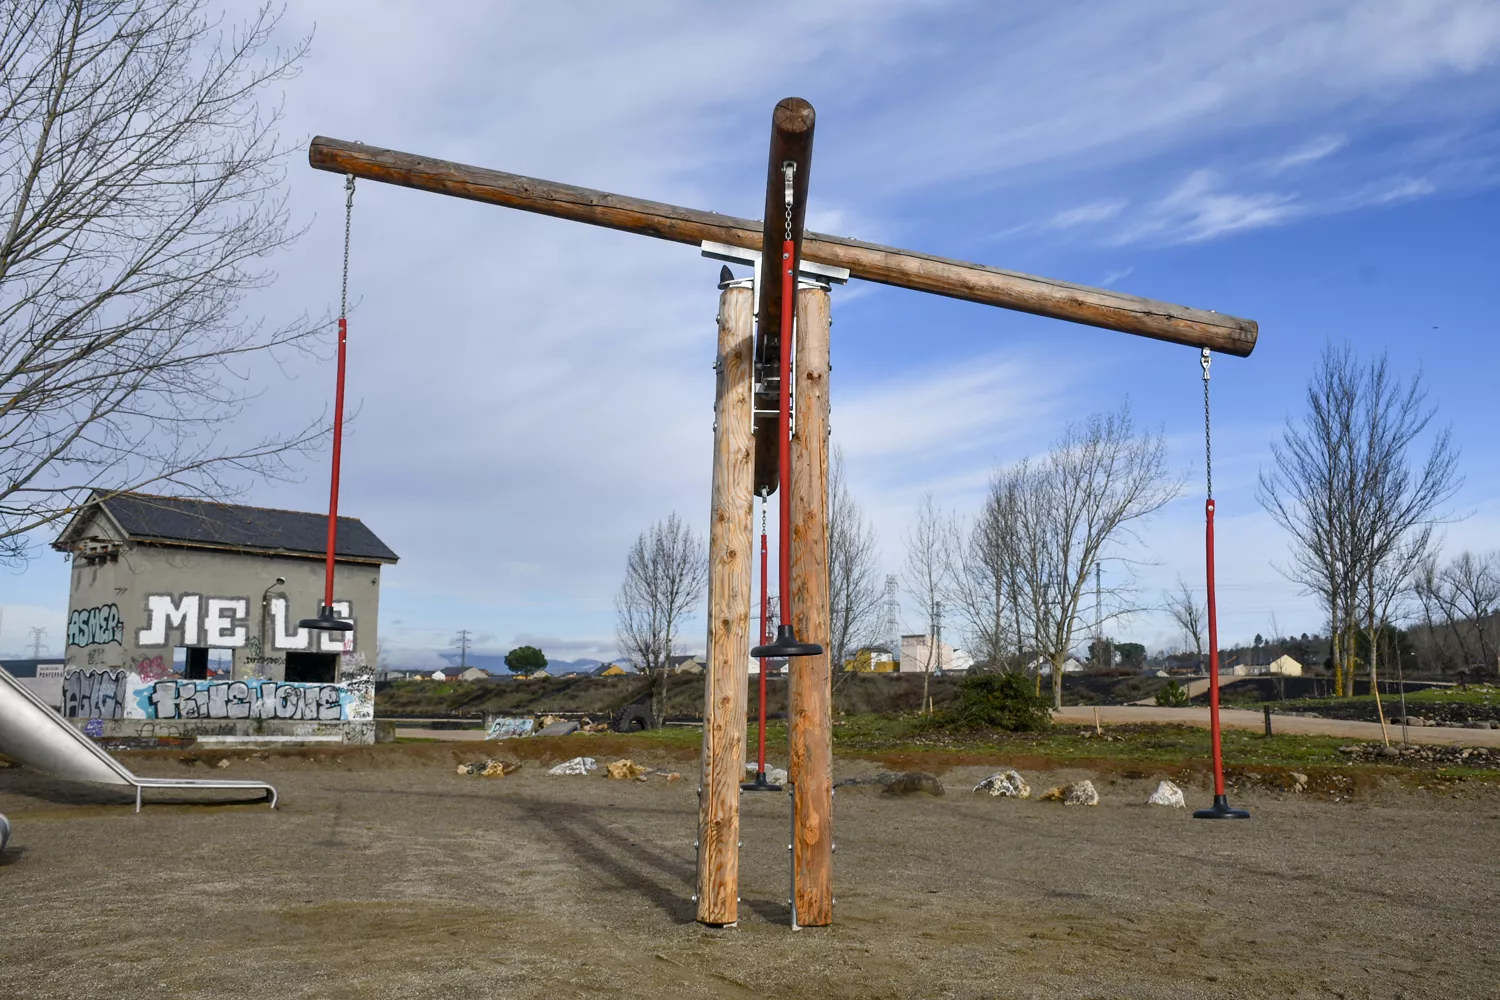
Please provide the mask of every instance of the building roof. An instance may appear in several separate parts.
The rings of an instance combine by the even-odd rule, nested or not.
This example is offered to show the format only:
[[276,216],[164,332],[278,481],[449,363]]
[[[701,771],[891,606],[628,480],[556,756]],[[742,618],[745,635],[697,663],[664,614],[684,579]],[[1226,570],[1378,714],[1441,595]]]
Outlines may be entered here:
[[[96,510],[104,512],[132,541],[151,543],[321,557],[326,553],[327,514],[227,504],[212,501],[134,493],[107,495],[97,491],[53,544],[58,551],[72,551]],[[395,564],[399,557],[357,518],[338,518],[336,555],[345,560]]]

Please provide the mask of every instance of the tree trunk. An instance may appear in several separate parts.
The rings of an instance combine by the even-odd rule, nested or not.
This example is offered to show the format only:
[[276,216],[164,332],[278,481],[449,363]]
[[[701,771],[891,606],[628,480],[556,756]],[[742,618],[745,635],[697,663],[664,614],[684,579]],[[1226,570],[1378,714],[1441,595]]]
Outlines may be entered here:
[[1066,654],[1053,656],[1052,684],[1053,690],[1053,707],[1058,710],[1062,709],[1063,669],[1063,664]]

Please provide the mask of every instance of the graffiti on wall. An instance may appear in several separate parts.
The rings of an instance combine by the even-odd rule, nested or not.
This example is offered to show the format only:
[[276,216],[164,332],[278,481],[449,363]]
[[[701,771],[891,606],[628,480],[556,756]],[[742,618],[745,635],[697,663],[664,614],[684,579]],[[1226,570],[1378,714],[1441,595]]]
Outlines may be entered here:
[[[136,647],[151,648],[173,645],[239,648],[259,643],[259,638],[250,635],[249,597],[214,597],[193,593],[176,594],[147,594],[145,611],[146,625],[136,630]],[[314,650],[313,630],[301,628],[287,630],[291,615],[286,597],[275,597],[268,601],[270,633],[269,644],[273,650]],[[354,631],[337,633],[322,632],[316,648],[323,652],[352,652],[354,648]],[[352,602],[335,600],[333,605],[335,616],[354,625]]]
[[74,670],[64,676],[62,690],[63,715],[70,717],[114,719],[125,717],[129,686],[129,675],[123,670],[89,670]]
[[264,680],[224,681],[150,677],[124,670],[77,669],[63,678],[63,715],[70,717],[106,719],[136,718],[140,719],[295,720],[334,722],[373,719],[373,686],[361,683],[362,677],[347,683],[295,683]]
[[85,647],[124,641],[124,622],[116,604],[109,604],[86,609],[74,609],[69,616],[67,630],[67,642],[69,646]]
[[288,683],[269,681],[245,681],[159,680],[137,691],[138,706],[146,719],[287,719],[329,721],[346,721],[353,694],[342,684]]

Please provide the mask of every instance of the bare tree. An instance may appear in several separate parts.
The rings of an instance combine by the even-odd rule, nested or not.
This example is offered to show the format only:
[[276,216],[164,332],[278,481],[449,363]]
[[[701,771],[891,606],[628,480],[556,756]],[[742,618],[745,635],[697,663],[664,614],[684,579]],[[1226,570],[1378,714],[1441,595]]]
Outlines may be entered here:
[[1182,483],[1168,472],[1162,435],[1137,433],[1128,405],[1118,411],[1071,425],[1046,456],[1035,462],[1024,462],[1004,473],[1014,479],[1017,582],[1029,621],[1027,631],[1034,650],[1051,664],[1054,707],[1061,708],[1063,666],[1081,630],[1136,610],[1128,605],[1129,583],[1124,573],[1101,593],[1093,622],[1084,622],[1080,613],[1097,565],[1133,535],[1134,526],[1177,497]]
[[271,280],[264,261],[293,238],[280,188],[284,149],[277,140],[278,110],[258,103],[269,87],[293,73],[307,47],[305,38],[286,49],[271,48],[279,18],[266,7],[228,30],[203,0],[11,0],[0,12],[0,558],[24,558],[27,532],[73,512],[96,487],[108,493],[150,486],[219,497],[233,490],[230,480],[284,474],[286,453],[313,441],[312,429],[231,444],[224,431],[251,398],[248,366],[261,352],[303,343],[316,332],[303,320],[279,329],[241,318],[243,295]]
[[1428,554],[1414,573],[1413,596],[1421,610],[1422,633],[1419,644],[1425,647],[1426,658],[1436,670],[1488,670],[1495,666],[1495,613],[1500,610],[1500,553],[1480,555],[1465,551],[1441,566],[1434,554]]
[[663,714],[674,638],[683,622],[689,619],[705,595],[708,576],[707,553],[702,539],[674,513],[639,535],[627,557],[626,574],[616,598],[618,640],[623,653],[630,661],[653,678],[653,714],[659,723]]
[[924,712],[930,713],[930,681],[932,669],[940,664],[939,634],[942,599],[948,588],[951,556],[948,550],[949,530],[931,495],[926,493],[919,504],[916,518],[907,535],[904,585],[919,609],[926,631],[926,649],[922,663],[923,679],[922,707]]
[[1436,412],[1427,402],[1420,374],[1405,382],[1392,374],[1384,354],[1365,365],[1346,347],[1328,347],[1307,388],[1308,412],[1300,422],[1290,421],[1280,443],[1273,445],[1274,467],[1260,476],[1260,502],[1293,537],[1293,559],[1289,575],[1319,597],[1329,614],[1336,676],[1345,695],[1353,694],[1355,631],[1364,630],[1369,641],[1371,681],[1377,681],[1378,661],[1376,637],[1382,603],[1388,604],[1405,589],[1410,572],[1420,564],[1429,530],[1459,486],[1456,450],[1446,429],[1434,434],[1424,459],[1415,462],[1413,453]]
[[830,649],[834,671],[839,671],[858,647],[872,643],[879,638],[884,597],[878,557],[878,543],[873,526],[866,521],[864,513],[849,488],[841,449],[835,446],[829,468],[828,538]]
[[976,655],[976,665],[998,670],[1021,653],[1022,640],[1016,595],[1016,541],[1014,530],[1015,481],[999,475],[992,478],[983,506],[970,526],[954,522],[949,548],[955,559],[950,571],[949,603],[957,610],[964,623],[968,643]]
[[1198,602],[1196,594],[1180,575],[1177,579],[1177,591],[1163,594],[1165,608],[1179,627],[1190,639],[1194,646],[1200,668],[1204,666],[1204,646],[1206,615],[1206,609]]

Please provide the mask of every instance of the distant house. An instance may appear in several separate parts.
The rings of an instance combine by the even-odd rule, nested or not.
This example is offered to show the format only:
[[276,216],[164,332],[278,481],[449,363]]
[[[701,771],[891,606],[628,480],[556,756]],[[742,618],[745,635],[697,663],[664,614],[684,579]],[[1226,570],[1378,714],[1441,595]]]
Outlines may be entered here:
[[965,671],[974,664],[972,656],[946,643],[939,643],[935,653],[931,648],[931,637],[925,634],[902,635],[899,671],[906,673],[931,671],[936,672]]
[[541,669],[524,676],[524,679],[529,680],[549,679],[552,675],[545,669]]
[[669,665],[671,672],[682,674],[702,674],[704,670],[704,665],[696,655],[684,655],[682,656],[673,656],[669,658]]
[[853,657],[845,661],[842,668],[847,672],[898,672],[899,662],[893,653],[884,646],[869,646],[858,650]]
[[1289,676],[1303,676],[1304,668],[1301,663],[1290,656],[1283,654],[1262,668],[1258,668],[1259,672],[1270,675]]
[[[1029,669],[1033,669],[1041,676],[1050,676],[1052,672],[1052,665],[1050,661],[1039,657],[1030,664]],[[1083,665],[1074,658],[1070,657],[1063,662],[1063,674],[1081,673],[1084,669]]]
[[628,672],[618,664],[610,663],[608,664],[602,664],[591,672],[591,676],[599,677],[616,676],[622,676]]

